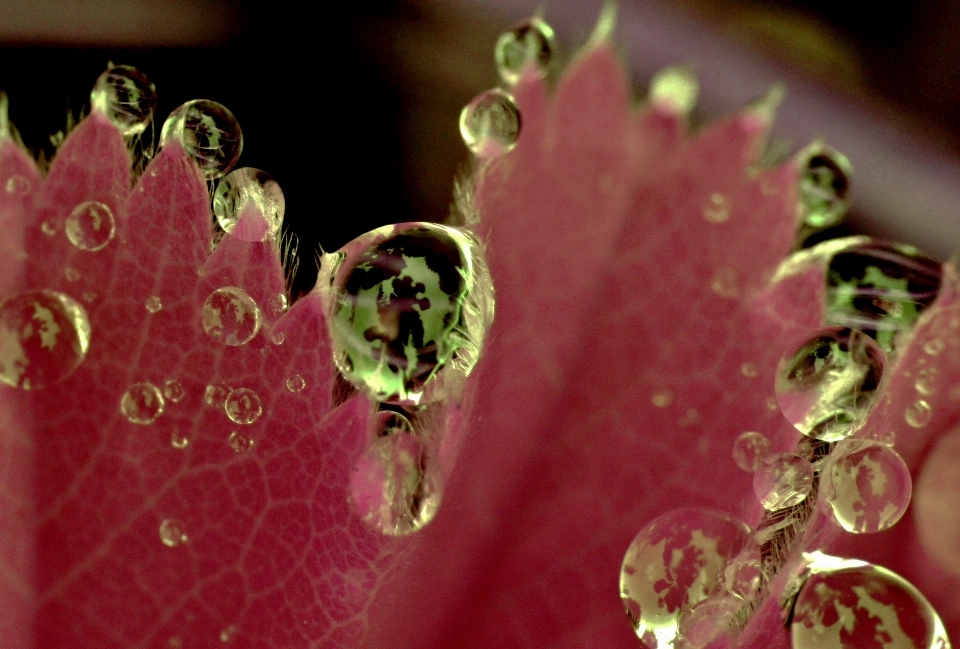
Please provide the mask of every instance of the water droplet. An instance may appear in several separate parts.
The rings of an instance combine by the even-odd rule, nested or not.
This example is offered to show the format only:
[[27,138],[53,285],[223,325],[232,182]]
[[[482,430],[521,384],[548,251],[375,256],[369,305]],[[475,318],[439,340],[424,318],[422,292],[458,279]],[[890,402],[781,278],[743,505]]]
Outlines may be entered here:
[[190,440],[188,436],[180,432],[179,429],[174,429],[171,433],[170,441],[172,446],[177,449],[183,449],[189,446]]
[[814,469],[810,462],[800,456],[789,453],[781,453],[765,457],[754,475],[753,485],[755,494],[765,510],[774,511],[796,505],[803,501],[811,491],[814,478]]
[[673,649],[703,649],[721,636],[727,634],[734,616],[743,606],[743,601],[738,598],[719,591],[689,609],[682,609],[678,625],[679,637],[673,645]]
[[653,405],[659,408],[667,408],[673,401],[673,392],[668,388],[663,388],[654,392],[651,398],[651,401]]
[[512,96],[498,88],[480,94],[464,107],[460,116],[460,132],[463,140],[469,150],[477,156],[487,158],[507,153],[514,148],[520,134],[521,120],[519,111]]
[[225,106],[213,101],[202,99],[187,102],[174,110],[163,124],[159,146],[163,147],[173,140],[179,141],[186,153],[195,160],[206,178],[210,180],[223,176],[237,163],[243,147],[242,131],[234,115]]
[[284,343],[285,339],[283,332],[275,332],[270,335],[271,342],[275,345],[281,345]]
[[263,411],[261,400],[257,394],[252,390],[245,388],[238,388],[230,392],[224,403],[224,408],[228,416],[233,422],[243,425],[248,425],[254,423],[261,415]]
[[738,467],[747,472],[755,472],[760,466],[764,458],[768,455],[770,446],[769,440],[759,432],[744,432],[734,441],[733,450],[733,458]]
[[776,411],[779,407],[776,401],[776,398],[772,396],[768,396],[765,401],[767,409],[772,411]]
[[823,491],[824,498],[831,508],[838,523],[847,531],[853,533],[872,533],[882,531],[891,527],[899,521],[910,503],[912,492],[912,481],[908,467],[898,453],[887,446],[866,440],[854,439],[841,441],[829,457],[826,470]]
[[163,392],[165,399],[173,403],[176,403],[182,400],[186,394],[185,388],[183,386],[180,382],[174,379],[170,379],[165,382]]
[[646,649],[671,649],[678,638],[680,617],[683,611],[692,609],[721,588],[720,580],[726,565],[749,542],[749,527],[721,512],[702,509],[684,508],[666,513],[645,526],[632,541],[623,560],[620,575],[620,594],[635,632]]
[[355,464],[350,477],[350,500],[358,514],[373,528],[386,535],[397,536],[410,534],[422,528],[434,518],[440,503],[440,495],[433,465],[433,458],[424,439],[410,432],[413,428],[403,415],[389,411],[381,411],[376,414],[374,433],[369,447]]
[[751,543],[734,558],[730,562],[724,570],[723,579],[723,585],[727,592],[744,600],[750,599],[760,590],[761,584],[762,563],[760,549],[756,543]]
[[935,393],[937,388],[937,368],[933,367],[926,367],[918,370],[915,382],[915,389],[922,395],[928,396]]
[[699,93],[699,83],[697,77],[689,68],[682,66],[665,68],[656,74],[651,81],[649,91],[651,101],[656,104],[678,114],[685,115],[691,111],[696,103]]
[[711,288],[714,293],[721,297],[731,299],[739,297],[738,278],[734,269],[728,267],[724,267],[717,270],[714,274],[711,281]]
[[442,399],[468,375],[477,362],[493,311],[493,298],[488,271],[476,243],[467,234],[449,227],[425,223],[410,223],[376,229],[345,246],[347,262],[337,266],[324,264],[324,274],[318,284],[332,287],[327,298],[328,322],[337,368],[348,381],[380,402],[411,404]]
[[83,362],[89,348],[91,329],[87,314],[81,305],[62,293],[46,290],[36,290],[22,293],[0,303],[0,381],[8,385],[25,389],[41,389],[65,379]]
[[778,404],[786,419],[802,433],[816,439],[831,442],[848,437],[862,421],[874,401],[885,363],[885,354],[875,342],[863,333],[855,330],[838,328],[826,328],[809,337],[783,356],[778,367],[775,387]]
[[918,428],[922,428],[928,424],[932,417],[932,409],[928,402],[924,400],[918,400],[906,408],[904,415],[905,420],[911,427]]
[[69,267],[64,270],[64,276],[67,281],[72,283],[77,282],[80,278],[80,273],[75,268]]
[[302,376],[298,375],[294,375],[293,377],[287,379],[286,384],[287,389],[291,392],[297,393],[302,391],[306,388],[306,383]]
[[76,206],[65,221],[65,233],[70,242],[80,250],[95,252],[103,249],[113,238],[115,234],[115,221],[112,211],[107,204],[97,201],[86,201]]
[[24,176],[19,174],[12,174],[7,180],[5,184],[5,189],[7,193],[16,196],[23,196],[29,193],[32,187],[30,180]]
[[205,389],[204,400],[207,405],[220,409],[224,407],[226,399],[230,392],[229,386],[214,384],[208,384]]
[[92,291],[87,291],[82,294],[82,298],[85,302],[90,303],[94,302],[98,296],[96,292]]
[[141,134],[152,119],[156,107],[157,95],[155,86],[144,74],[132,66],[120,65],[112,66],[99,76],[91,93],[91,108],[102,113],[127,137]]
[[716,192],[707,197],[702,213],[705,220],[711,223],[717,224],[726,222],[729,218],[729,208],[727,199],[722,193]]
[[832,227],[840,223],[848,208],[847,196],[849,191],[851,167],[847,158],[837,151],[821,144],[816,143],[806,148],[797,155],[797,164],[800,175],[799,190],[802,217],[806,225],[817,230]]
[[146,425],[152,424],[162,413],[165,405],[162,393],[156,386],[148,382],[132,384],[123,395],[120,404],[120,411],[131,423]]
[[41,225],[41,230],[44,235],[49,236],[53,236],[57,233],[59,229],[59,225],[52,219],[48,219],[43,221]]
[[816,552],[803,555],[811,564],[793,608],[791,635],[793,649],[813,649],[859,647],[881,647],[893,649],[948,649],[950,645],[942,622],[933,607],[914,586],[898,575],[884,568],[863,561],[842,559]]
[[224,643],[228,643],[232,641],[236,634],[237,630],[234,625],[230,625],[222,630],[219,635],[220,641]]
[[174,547],[186,543],[188,538],[184,530],[183,524],[179,521],[175,519],[164,519],[159,526],[159,533],[162,543],[168,547]]
[[254,440],[238,431],[233,431],[228,437],[228,445],[237,453],[248,452],[254,445]]
[[150,296],[145,302],[145,307],[148,312],[152,314],[158,313],[162,308],[162,304],[161,299],[157,296]]
[[261,313],[255,301],[242,289],[235,287],[223,287],[212,292],[203,305],[202,314],[202,323],[206,333],[215,339],[229,346],[237,346],[245,344],[254,338],[260,328],[262,321]]
[[278,318],[286,312],[288,308],[288,301],[286,295],[281,293],[279,293],[269,297],[267,306],[270,314],[273,318]]
[[519,79],[526,66],[531,66],[541,78],[546,76],[556,50],[555,34],[552,28],[538,17],[533,17],[514,26],[499,37],[495,47],[495,63],[501,78],[509,85],[515,84]]
[[745,362],[741,367],[741,372],[744,377],[750,378],[754,378],[758,376],[759,370],[758,366],[754,363],[750,362]]
[[929,355],[935,356],[944,350],[946,345],[942,339],[937,338],[927,341],[923,346],[924,351]]
[[[221,228],[226,232],[243,241],[257,242],[276,239],[280,231],[285,210],[285,199],[278,183],[267,173],[255,168],[243,167],[232,171],[222,178],[218,184],[213,197],[213,211]],[[246,209],[254,208],[255,212],[244,216]]]

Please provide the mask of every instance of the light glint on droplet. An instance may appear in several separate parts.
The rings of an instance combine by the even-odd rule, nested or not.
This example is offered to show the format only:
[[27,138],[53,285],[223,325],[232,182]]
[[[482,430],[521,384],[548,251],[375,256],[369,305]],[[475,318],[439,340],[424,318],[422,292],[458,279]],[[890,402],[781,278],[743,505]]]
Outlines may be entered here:
[[187,102],[174,110],[163,124],[159,146],[163,147],[175,140],[179,141],[186,153],[196,161],[206,179],[211,180],[223,176],[235,165],[240,156],[243,146],[242,129],[233,114],[225,106],[213,101],[201,99]]
[[120,404],[120,412],[132,423],[143,425],[150,425],[163,413],[165,404],[161,391],[154,384],[147,382],[131,384],[122,397]]
[[112,211],[108,205],[98,201],[87,201],[76,206],[66,219],[64,229],[66,236],[73,246],[81,250],[92,252],[99,251],[106,247],[115,235],[115,221]]
[[928,341],[924,343],[923,348],[926,354],[933,356],[937,356],[945,349],[946,345],[942,339],[937,338]]
[[175,547],[187,543],[188,539],[187,535],[181,522],[175,519],[164,519],[159,526],[159,535],[162,543],[168,547]]
[[202,322],[205,332],[216,340],[230,346],[239,346],[247,343],[255,337],[261,327],[262,315],[255,301],[242,289],[235,287],[223,287],[212,292],[205,302],[202,309]]
[[126,65],[117,65],[109,68],[99,76],[91,93],[91,107],[106,116],[125,136],[129,137],[141,134],[152,120],[157,100],[156,88],[145,75],[134,67]]
[[822,496],[830,506],[839,525],[851,533],[876,533],[892,527],[900,520],[910,503],[912,492],[912,481],[909,469],[899,454],[888,446],[865,440],[852,439],[841,441],[830,455],[824,475]]
[[781,453],[765,457],[754,474],[753,486],[756,497],[767,511],[774,511],[797,505],[809,495],[814,481],[814,471],[810,462],[800,456],[789,453]]
[[526,66],[530,65],[540,78],[545,77],[551,65],[556,49],[554,30],[537,16],[516,25],[500,35],[495,46],[495,61],[498,72],[503,81],[510,85],[516,84]]
[[224,403],[224,408],[227,415],[235,424],[248,425],[254,423],[261,415],[263,410],[261,401],[259,397],[254,391],[247,388],[239,388],[230,392]]
[[521,116],[514,99],[511,95],[500,89],[487,90],[475,98],[462,110],[459,123],[461,136],[468,149],[478,157],[487,158],[507,153],[516,145],[521,129]]
[[170,444],[177,449],[184,449],[188,447],[190,442],[189,437],[179,431],[179,429],[174,429],[171,433]]

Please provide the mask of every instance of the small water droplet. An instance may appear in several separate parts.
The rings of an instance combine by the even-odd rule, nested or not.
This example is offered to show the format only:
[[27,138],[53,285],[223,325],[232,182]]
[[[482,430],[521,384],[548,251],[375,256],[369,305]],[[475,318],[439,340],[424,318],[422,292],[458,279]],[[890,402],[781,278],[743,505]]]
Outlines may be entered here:
[[770,442],[762,433],[747,431],[738,436],[733,445],[733,458],[738,467],[747,472],[753,472],[757,471],[763,460],[769,454]]
[[480,94],[464,107],[460,116],[460,131],[462,138],[468,149],[478,157],[489,158],[509,152],[516,144],[521,130],[521,117],[513,97],[501,89],[493,89]]
[[[227,233],[243,241],[258,242],[275,239],[279,235],[285,210],[285,199],[278,183],[267,173],[255,168],[243,167],[232,171],[222,178],[218,184],[213,197],[213,211],[221,228]],[[244,212],[252,207],[256,212]]]
[[206,178],[210,180],[223,176],[237,163],[243,147],[242,129],[233,114],[225,106],[213,101],[201,99],[187,102],[174,110],[163,124],[160,141],[161,148],[175,140],[179,142],[187,154],[195,160]]
[[259,397],[254,391],[247,388],[238,388],[230,392],[224,403],[224,408],[228,416],[233,422],[243,425],[248,425],[254,423],[261,415],[263,410],[261,401]]
[[32,187],[31,181],[25,176],[18,174],[12,174],[7,180],[5,184],[5,189],[7,193],[16,196],[23,196],[29,193]]
[[847,531],[853,533],[875,533],[890,528],[899,521],[910,503],[912,492],[912,481],[908,467],[898,453],[887,446],[866,440],[853,439],[840,442],[829,457],[823,488],[824,498],[831,508],[837,522]]
[[936,356],[945,349],[945,342],[941,339],[938,338],[927,341],[923,346],[924,351],[929,355]]
[[91,328],[87,314],[81,305],[65,294],[47,290],[36,290],[22,293],[0,303],[0,381],[8,385],[25,389],[40,389],[61,381],[73,373],[86,357],[91,337]]
[[801,211],[806,225],[819,230],[835,226],[841,221],[848,208],[847,196],[849,191],[851,167],[847,158],[837,151],[821,144],[816,143],[806,148],[798,154],[797,161],[800,177],[799,188]]
[[109,68],[99,76],[91,93],[91,108],[102,113],[127,137],[141,134],[152,120],[157,100],[156,87],[144,74],[132,66],[118,65]]
[[123,395],[120,404],[120,411],[131,423],[146,425],[152,424],[162,413],[165,405],[162,393],[156,386],[148,382],[132,384]]
[[274,332],[271,336],[271,342],[275,345],[281,345],[284,343],[285,339],[283,332]]
[[739,295],[738,278],[735,270],[728,267],[724,267],[717,270],[714,274],[711,281],[711,289],[718,296],[729,299],[737,298]]
[[58,232],[59,228],[57,222],[52,219],[47,219],[42,222],[41,226],[41,230],[44,235],[49,236],[54,236]]
[[223,287],[212,292],[203,305],[202,314],[202,323],[206,333],[215,339],[229,346],[238,346],[248,343],[259,331],[262,321],[261,313],[255,301],[242,289],[235,287]]
[[179,429],[174,429],[171,433],[170,441],[172,446],[177,449],[183,449],[189,446],[190,440],[188,436],[180,432]]
[[224,643],[228,643],[232,641],[236,634],[237,630],[234,625],[230,625],[222,630],[219,635],[220,641]]
[[186,543],[188,538],[185,532],[183,524],[179,521],[175,519],[164,519],[159,526],[159,532],[160,538],[163,544],[169,547],[174,547]]
[[741,367],[741,372],[744,377],[750,378],[754,378],[759,375],[759,370],[758,366],[754,363],[750,362],[745,362]]
[[272,295],[268,300],[267,307],[272,318],[278,318],[286,312],[288,308],[288,300],[285,294],[280,293]]
[[695,105],[698,97],[700,88],[698,79],[691,69],[683,66],[665,68],[656,74],[651,81],[649,89],[650,100],[657,105],[665,107],[670,111],[682,115],[688,115]]
[[673,401],[673,392],[668,388],[663,388],[654,392],[651,398],[651,401],[653,405],[659,408],[667,408]]
[[556,48],[555,36],[552,28],[538,17],[533,17],[514,26],[499,36],[495,48],[495,61],[498,72],[503,81],[510,85],[516,84],[526,66],[531,66],[541,78],[545,76],[550,67]]
[[724,571],[724,587],[729,593],[745,600],[751,598],[760,590],[762,566],[760,548],[757,544],[751,543],[734,558],[730,562]]
[[148,312],[152,314],[158,313],[162,308],[162,303],[160,297],[156,296],[151,296],[146,299],[145,303],[145,307]]
[[67,281],[72,283],[77,282],[80,278],[80,273],[75,268],[69,267],[64,270],[64,276]]
[[228,437],[228,444],[237,454],[251,450],[254,445],[254,440],[238,431],[233,431]]
[[935,393],[937,389],[937,376],[938,372],[936,367],[926,367],[918,370],[915,382],[915,388],[921,395],[928,396]]
[[82,295],[83,300],[88,303],[93,303],[97,299],[98,295],[95,291],[85,291]]
[[717,224],[726,222],[729,218],[729,208],[727,199],[722,193],[716,192],[708,196],[702,211],[703,217],[708,222]]
[[98,201],[86,201],[76,206],[65,221],[65,233],[70,242],[78,249],[90,252],[101,251],[115,237],[115,220],[112,211],[108,205]]
[[904,415],[905,420],[911,427],[918,428],[922,428],[928,424],[932,417],[932,408],[926,400],[918,400],[906,408]]
[[781,453],[765,457],[754,475],[753,485],[755,494],[763,507],[770,512],[796,505],[803,501],[811,491],[814,478],[814,470],[810,462],[800,456],[789,453]]
[[228,386],[220,384],[208,384],[205,389],[204,400],[207,405],[220,409],[224,407],[226,399],[230,392],[230,388]]
[[176,403],[182,400],[186,394],[185,388],[183,386],[180,382],[174,379],[170,379],[165,382],[163,392],[165,399],[173,403]]
[[286,384],[287,389],[291,392],[297,393],[302,391],[306,388],[306,383],[302,376],[298,375],[294,375],[293,377],[287,379]]

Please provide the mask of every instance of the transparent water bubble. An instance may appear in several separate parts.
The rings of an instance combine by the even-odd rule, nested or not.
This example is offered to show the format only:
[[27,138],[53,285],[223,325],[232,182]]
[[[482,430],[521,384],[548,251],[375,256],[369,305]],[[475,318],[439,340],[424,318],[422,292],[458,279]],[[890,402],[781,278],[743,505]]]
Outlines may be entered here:
[[946,345],[942,339],[937,338],[928,341],[924,343],[923,348],[926,354],[933,356],[936,356],[945,349]]
[[86,357],[90,345],[91,328],[87,313],[81,305],[65,294],[48,290],[35,290],[18,294],[0,303],[0,381],[10,386],[25,389],[40,389],[56,383],[70,376]]
[[178,429],[174,429],[171,433],[170,442],[172,447],[179,449],[184,449],[188,447],[190,443],[190,438]]
[[739,555],[731,560],[725,568],[723,576],[723,586],[727,592],[743,600],[749,600],[761,589],[762,565],[760,547],[755,543],[751,543],[741,551]]
[[493,295],[489,274],[479,246],[465,233],[449,227],[425,223],[408,223],[380,228],[355,239],[343,249],[338,263],[325,263],[318,285],[331,287],[325,294],[329,328],[337,367],[347,381],[370,394],[378,402],[409,404],[438,400],[455,391],[476,364],[493,315]]
[[41,231],[44,235],[48,236],[52,236],[56,234],[59,230],[59,224],[51,219],[46,219],[41,224]]
[[905,420],[912,428],[923,428],[931,421],[933,412],[932,408],[928,402],[922,399],[916,401],[906,408],[904,415]]
[[651,81],[649,89],[650,98],[652,102],[673,112],[683,115],[688,114],[696,104],[700,89],[698,79],[691,69],[683,66],[665,68],[656,74]]
[[673,649],[703,649],[720,637],[729,633],[731,623],[735,615],[744,606],[741,599],[722,592],[718,592],[689,609],[682,609],[679,621],[679,636],[673,645]]
[[[213,197],[213,211],[221,228],[229,234],[243,241],[258,242],[276,239],[280,232],[285,209],[285,199],[278,183],[267,173],[255,168],[243,167],[232,171],[222,178],[218,184]],[[253,212],[244,212],[252,208]]]
[[187,154],[195,160],[206,178],[210,180],[223,176],[235,165],[242,151],[243,141],[241,128],[233,114],[225,106],[213,101],[201,99],[187,102],[174,110],[163,124],[160,141],[161,148],[174,140],[179,141]]
[[275,345],[282,345],[285,340],[285,336],[283,332],[273,332],[270,337],[271,342]]
[[801,213],[806,225],[817,230],[832,227],[840,223],[849,206],[848,199],[851,170],[850,163],[844,155],[833,149],[820,143],[813,143],[797,155],[797,164],[800,176],[799,187]]
[[749,541],[749,527],[719,511],[691,508],[685,508],[669,512],[652,521],[639,532],[627,550],[620,572],[620,593],[630,622],[645,649],[672,649],[680,636],[679,625],[682,612],[691,609],[722,589],[720,580],[727,563],[736,556]]
[[254,440],[250,437],[243,434],[238,431],[233,431],[228,437],[228,445],[237,453],[241,453],[246,452],[252,449],[254,445]]
[[381,411],[375,414],[374,431],[370,445],[354,466],[350,476],[350,501],[361,518],[374,529],[386,535],[399,536],[410,534],[419,530],[434,518],[440,503],[439,485],[434,465],[435,460],[426,441],[412,432],[413,427],[403,414],[389,411]]
[[175,519],[164,519],[159,526],[159,535],[162,543],[168,547],[174,547],[188,542],[188,539],[183,523]]
[[459,125],[462,138],[468,149],[478,157],[487,158],[507,153],[515,147],[520,133],[521,125],[521,116],[514,99],[511,95],[500,89],[493,89],[481,93],[465,106],[460,115]]
[[148,381],[131,385],[122,396],[120,404],[120,411],[131,423],[146,425],[152,424],[164,411],[165,401],[160,389]]
[[917,589],[902,577],[882,567],[861,561],[836,558],[817,552],[803,555],[809,563],[794,606],[791,630],[792,649],[842,649],[864,647],[882,647],[886,649],[949,649],[950,644],[942,622],[933,607]]
[[288,300],[285,294],[279,293],[269,297],[267,306],[270,314],[273,318],[278,318],[286,312],[288,308]]
[[254,423],[263,413],[263,409],[261,401],[259,397],[254,391],[247,388],[238,388],[230,392],[226,398],[224,405],[225,412],[232,421],[238,424],[247,425]]
[[5,191],[9,194],[15,196],[25,196],[32,190],[32,183],[27,177],[20,174],[14,174],[8,177],[4,185]]
[[841,441],[830,455],[822,484],[822,497],[830,506],[836,520],[846,531],[859,534],[880,532],[896,524],[905,512],[910,503],[912,492],[912,481],[908,467],[898,453],[888,446],[866,440],[852,439]]
[[227,397],[231,391],[231,387],[221,384],[208,384],[205,388],[204,401],[207,405],[216,408],[223,408]]
[[768,455],[770,446],[769,440],[759,432],[747,431],[738,436],[733,445],[733,458],[738,467],[747,472],[755,472],[760,466],[763,459]]
[[702,211],[703,218],[708,222],[718,224],[726,222],[730,217],[728,201],[725,195],[718,192],[716,192],[709,195],[704,204]]
[[299,374],[287,379],[286,384],[287,389],[291,392],[297,393],[302,391],[306,388],[306,383],[302,376],[299,375]]
[[212,292],[205,302],[202,309],[202,323],[206,333],[218,341],[230,346],[239,346],[247,343],[255,337],[262,325],[262,315],[256,303],[243,289],[235,287],[223,287]]
[[556,43],[554,31],[550,26],[538,17],[533,17],[514,26],[499,36],[495,46],[495,61],[498,72],[503,81],[512,86],[518,81],[525,67],[529,65],[541,78],[546,76],[556,52]]
[[924,367],[917,371],[914,385],[917,392],[925,396],[933,395],[937,390],[937,380],[938,370],[934,367]]
[[859,331],[842,328],[826,328],[807,338],[783,356],[778,367],[775,388],[778,405],[787,420],[805,435],[828,442],[837,441],[849,436],[863,420],[873,403],[884,370],[885,354],[871,338]]
[[165,399],[173,403],[176,403],[182,400],[186,394],[186,391],[183,385],[178,381],[174,379],[170,379],[165,382],[163,392]]
[[814,481],[814,469],[809,461],[797,455],[789,453],[781,453],[766,457],[754,474],[753,486],[755,494],[765,510],[774,511],[797,505],[809,495]]
[[65,221],[64,231],[70,242],[79,249],[91,252],[102,250],[113,238],[115,234],[115,220],[110,207],[100,201],[86,201],[76,206]]
[[151,121],[156,107],[157,95],[155,86],[144,74],[131,65],[111,65],[97,80],[91,93],[91,106],[93,110],[101,112],[127,137],[141,134]]
[[152,314],[155,314],[162,310],[162,302],[160,296],[151,296],[146,299],[144,304],[147,311]]

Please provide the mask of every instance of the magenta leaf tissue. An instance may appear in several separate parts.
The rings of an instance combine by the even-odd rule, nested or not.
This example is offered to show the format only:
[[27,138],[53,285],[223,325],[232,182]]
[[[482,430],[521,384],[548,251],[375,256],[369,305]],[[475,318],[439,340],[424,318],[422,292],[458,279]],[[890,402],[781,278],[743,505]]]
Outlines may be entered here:
[[290,304],[285,275],[297,253],[280,236],[285,201],[277,183],[263,170],[234,168],[242,152],[242,130],[228,109],[209,99],[186,102],[164,122],[157,154],[142,136],[156,105],[153,85],[133,67],[113,66],[96,82],[90,115],[69,134],[45,174],[21,148],[0,104],[0,490],[5,509],[0,534],[0,636],[10,649],[66,647],[453,647],[830,648],[945,649],[960,630],[960,315],[956,270],[902,244],[850,237],[796,252],[799,237],[836,222],[845,210],[850,167],[841,154],[817,142],[777,165],[762,159],[780,91],[694,133],[686,124],[698,84],[686,69],[665,69],[638,104],[611,42],[613,14],[606,11],[590,41],[561,74],[555,70],[553,31],[538,17],[509,30],[495,46],[504,87],[481,93],[461,114],[460,130],[476,161],[472,175],[458,183],[449,224],[407,223],[379,228],[322,257],[315,291]]

